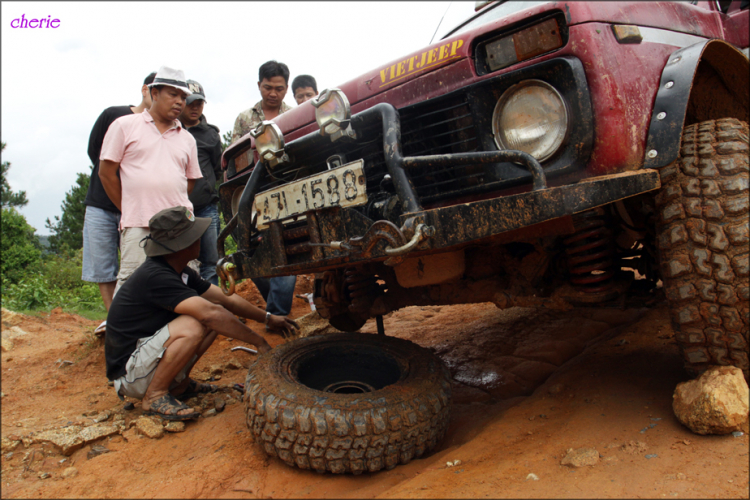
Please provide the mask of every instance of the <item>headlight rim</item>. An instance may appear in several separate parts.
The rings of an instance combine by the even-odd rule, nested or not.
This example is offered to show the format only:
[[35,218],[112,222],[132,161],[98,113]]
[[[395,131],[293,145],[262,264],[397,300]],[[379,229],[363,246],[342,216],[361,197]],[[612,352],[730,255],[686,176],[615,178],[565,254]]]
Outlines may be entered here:
[[534,157],[541,163],[546,161],[553,157],[561,151],[566,143],[570,133],[570,126],[571,118],[570,107],[561,92],[549,83],[539,79],[527,79],[510,86],[502,93],[496,104],[491,117],[491,124],[493,139],[499,150],[506,150],[511,149],[504,145],[500,139],[500,131],[497,123],[499,118],[498,114],[502,109],[510,98],[523,88],[536,85],[551,91],[558,99],[561,103],[565,118],[565,131],[550,152],[539,158]]
[[[285,143],[284,137],[279,127],[275,122],[268,120],[264,120],[258,124],[255,128],[250,131],[250,135],[255,139],[255,148],[260,158],[264,160],[269,161],[274,158],[282,157],[284,153]],[[269,147],[262,152],[257,139],[264,134],[267,127],[270,127],[278,140],[277,147]],[[269,158],[267,153],[271,153],[271,157]]]

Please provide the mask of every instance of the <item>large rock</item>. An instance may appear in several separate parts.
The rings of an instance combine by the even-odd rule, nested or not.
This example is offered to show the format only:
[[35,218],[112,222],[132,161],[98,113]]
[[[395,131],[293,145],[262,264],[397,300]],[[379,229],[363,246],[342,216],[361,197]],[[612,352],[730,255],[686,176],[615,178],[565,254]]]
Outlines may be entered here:
[[744,378],[742,370],[736,367],[724,366],[715,366],[710,368],[697,379],[678,384],[673,395],[673,411],[680,422],[697,434],[726,434],[740,430],[747,430],[749,401],[749,388]]
[[2,352],[7,352],[13,349],[13,342],[9,339],[5,338],[1,338],[0,340],[0,344]]
[[6,437],[2,437],[0,450],[3,454],[14,451],[21,442],[20,440],[17,440]]
[[9,310],[5,308],[1,308],[0,316],[3,326],[8,327],[16,326],[22,322],[24,316],[15,312]]
[[341,332],[329,324],[327,320],[319,315],[317,311],[313,311],[299,318],[295,319],[300,328],[298,335],[301,338],[322,335],[337,333]]
[[591,466],[596,465],[599,461],[599,454],[597,450],[592,448],[581,448],[576,450],[570,449],[562,460],[560,464],[578,468],[586,466]]
[[82,429],[80,426],[70,426],[65,428],[45,430],[37,433],[33,433],[23,439],[25,445],[48,442],[59,448],[63,455],[68,456],[83,446],[84,442],[79,435]]
[[154,439],[161,438],[164,434],[164,429],[160,421],[150,417],[142,416],[136,422],[135,427],[138,432],[139,433],[149,438]]
[[122,429],[121,425],[95,424],[87,427],[83,427],[75,425],[63,428],[45,430],[37,433],[33,433],[23,439],[25,445],[48,442],[59,448],[63,455],[68,456],[86,444],[104,437],[119,433]]

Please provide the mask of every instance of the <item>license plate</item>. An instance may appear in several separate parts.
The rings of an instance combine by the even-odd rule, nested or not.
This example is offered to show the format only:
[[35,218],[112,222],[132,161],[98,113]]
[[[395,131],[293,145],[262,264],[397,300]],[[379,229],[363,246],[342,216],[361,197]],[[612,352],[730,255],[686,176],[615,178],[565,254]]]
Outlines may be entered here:
[[364,166],[364,160],[358,160],[333,169],[257,194],[254,201],[254,208],[259,214],[257,224],[258,229],[266,229],[271,222],[283,220],[316,210],[337,207],[343,208],[362,205],[367,202],[366,181],[363,170]]

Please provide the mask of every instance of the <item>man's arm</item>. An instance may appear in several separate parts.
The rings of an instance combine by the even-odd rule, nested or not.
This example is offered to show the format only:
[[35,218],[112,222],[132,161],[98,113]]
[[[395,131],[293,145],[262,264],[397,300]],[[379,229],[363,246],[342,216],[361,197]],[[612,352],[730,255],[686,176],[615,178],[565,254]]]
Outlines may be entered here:
[[264,353],[272,349],[264,338],[243,324],[233,315],[226,309],[220,305],[212,303],[201,297],[191,297],[182,301],[175,307],[174,311],[179,314],[192,316],[208,329],[213,330],[228,337],[236,339],[255,345],[258,349],[259,353]]
[[[211,285],[209,289],[200,296],[215,304],[219,304],[235,315],[261,323],[266,323],[266,312],[250,303],[237,294],[228,296],[223,293],[220,288],[215,285]],[[270,315],[268,319],[268,326],[274,328],[282,330],[285,336],[293,333],[294,329],[299,329],[298,323],[286,317],[282,316]]]
[[100,160],[99,169],[99,175],[106,193],[110,199],[121,212],[122,210],[122,188],[121,181],[117,173],[120,167],[120,163],[108,160]]

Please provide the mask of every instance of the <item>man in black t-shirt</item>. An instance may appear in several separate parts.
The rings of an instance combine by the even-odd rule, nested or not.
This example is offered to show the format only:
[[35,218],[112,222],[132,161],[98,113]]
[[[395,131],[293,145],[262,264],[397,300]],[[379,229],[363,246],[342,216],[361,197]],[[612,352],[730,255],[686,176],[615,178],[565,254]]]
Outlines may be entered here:
[[257,321],[289,333],[299,326],[287,317],[272,315],[256,307],[237,295],[226,296],[220,288],[204,280],[186,264],[199,256],[201,237],[211,223],[211,218],[196,218],[187,207],[173,207],[159,212],[149,220],[150,234],[144,240],[147,259],[122,286],[114,298],[109,311],[105,347],[107,374],[120,397],[126,396],[142,399],[142,408],[150,414],[156,414],[168,420],[183,420],[197,417],[201,414],[178,401],[199,392],[214,392],[217,386],[199,383],[189,378],[190,370],[214,341],[218,333],[256,345],[260,354],[272,349],[264,339],[238,320],[235,315]]
[[[82,280],[97,283],[105,308],[109,310],[116,284],[118,269],[118,259],[120,211],[108,197],[102,185],[99,175],[99,158],[104,137],[111,123],[123,116],[140,113],[151,106],[151,99],[148,84],[152,83],[157,73],[153,72],[147,76],[141,89],[142,101],[138,106],[115,106],[105,109],[98,118],[91,131],[88,147],[88,154],[93,166],[89,187],[84,202],[86,206],[83,233],[83,251]],[[106,321],[95,330],[96,335],[103,334],[106,326]]]

